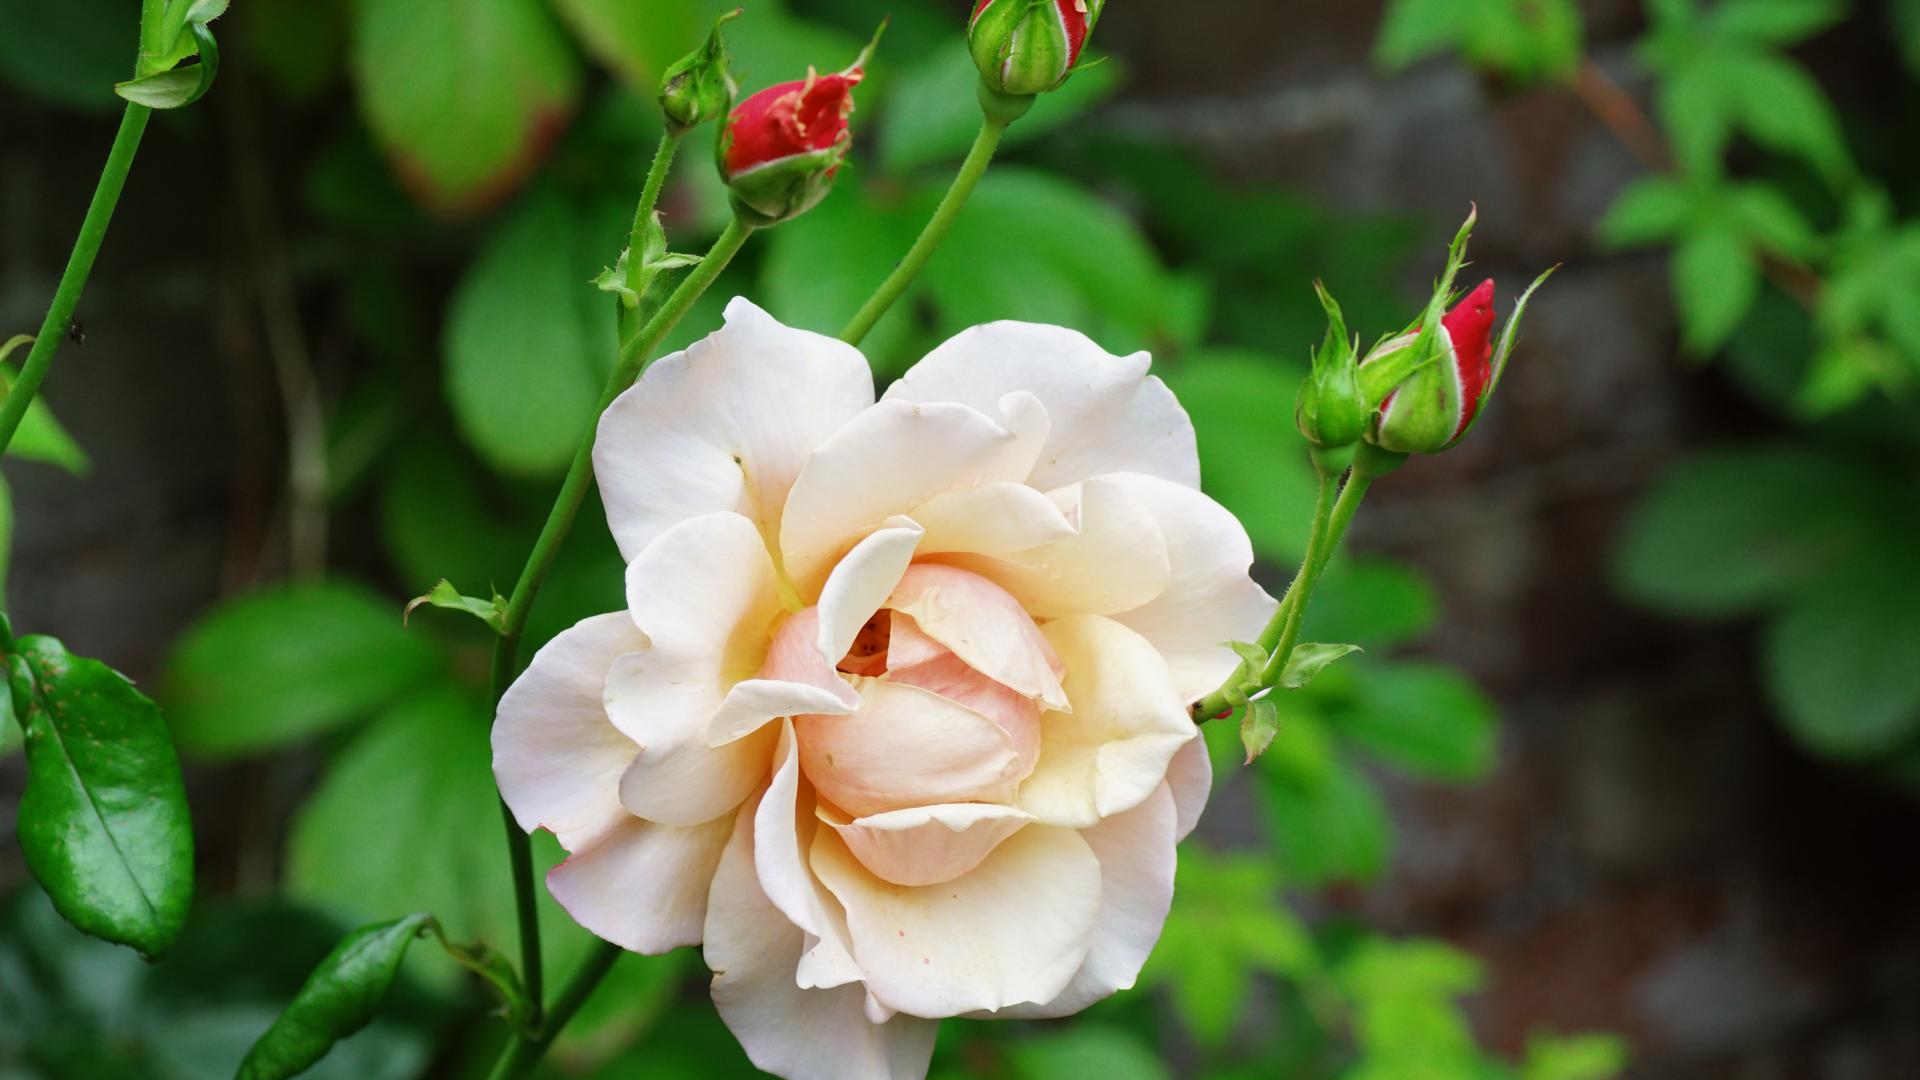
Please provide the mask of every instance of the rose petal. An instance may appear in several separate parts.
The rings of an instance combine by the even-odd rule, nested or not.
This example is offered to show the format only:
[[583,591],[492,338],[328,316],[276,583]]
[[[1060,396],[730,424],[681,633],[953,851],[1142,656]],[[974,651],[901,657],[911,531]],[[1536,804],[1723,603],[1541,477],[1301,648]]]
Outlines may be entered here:
[[1081,334],[1061,327],[1015,322],[999,322],[967,329],[932,351],[886,391],[883,401],[955,402],[986,410],[1010,391],[1028,391],[1038,398],[1049,416],[1052,431],[1030,476],[1017,477],[1044,491],[1107,473],[1120,471],[1145,473],[1198,488],[1198,460],[1192,423],[1170,391],[1157,379],[1147,375],[1150,359],[1145,352],[1117,358]]
[[601,695],[610,668],[617,656],[646,649],[650,643],[623,611],[586,619],[550,640],[500,699],[492,732],[493,768],[500,792],[523,829],[547,828],[569,851],[578,851],[631,816],[619,803],[619,777],[638,751],[637,745],[610,722]]
[[855,984],[832,989],[804,989],[795,984],[795,965],[803,946],[802,935],[761,892],[755,873],[755,816],[752,805],[743,807],[713,880],[704,935],[704,958],[715,973],[711,989],[717,1010],[757,1068],[793,1080],[924,1080],[931,1056],[938,1022],[899,1015],[880,1025],[869,1021],[866,990]]
[[941,644],[978,672],[1052,709],[1066,708],[1067,702],[1059,680],[1060,663],[1033,620],[1014,597],[985,577],[954,566],[919,564],[907,570],[885,602],[890,609],[911,616],[918,630]]
[[1079,527],[1075,536],[1025,551],[1000,557],[953,554],[941,556],[939,561],[978,572],[1004,588],[1036,619],[1078,614],[1108,614],[1135,609],[1161,595],[1172,580],[1166,542],[1151,510],[1133,498],[1126,485],[1104,476],[1048,494]]
[[1164,661],[1144,638],[1116,621],[1098,616],[1077,616],[1049,622],[1042,629],[1067,666],[1066,689],[1074,708],[1072,713],[1047,713],[1041,719],[1042,742],[1038,768],[1021,786],[1017,804],[1047,824],[1084,828],[1138,805],[1160,787],[1175,752],[1198,735]]
[[610,720],[642,748],[620,781],[621,802],[634,814],[666,825],[693,825],[708,821],[738,805],[764,778],[774,739],[768,728],[720,747],[709,747],[708,731],[731,686],[754,675],[762,661],[771,626],[779,611],[773,568],[760,534],[745,517],[723,512],[679,523],[660,535],[629,565],[627,579],[630,612],[652,641],[652,649],[618,658],[608,675],[604,700]]
[[1062,993],[1045,1004],[1018,1006],[1002,1011],[1001,1017],[1050,1018],[1071,1015],[1119,990],[1131,988],[1161,934],[1174,894],[1176,807],[1165,785],[1133,810],[1112,816],[1080,833],[1099,860],[1103,884],[1094,937],[1085,962]]
[[1034,819],[1019,809],[991,804],[967,803],[908,808],[851,820],[822,806],[817,815],[836,831],[859,862],[883,880],[906,887],[943,883],[970,871],[988,857],[998,844]]
[[811,850],[811,866],[845,908],[856,959],[874,996],[890,1007],[915,1016],[941,1017],[1053,999],[1065,988],[1088,954],[1100,901],[1100,865],[1087,843],[1074,830],[1030,825],[1001,842],[987,858],[970,872],[937,885],[911,887],[885,883],[865,868],[833,830],[818,831]]
[[791,723],[782,724],[773,777],[756,810],[754,859],[760,886],[770,901],[806,936],[796,973],[799,987],[836,987],[862,978],[852,959],[843,911],[808,867],[806,859],[818,826],[815,797],[801,781],[799,750]]
[[788,493],[780,536],[785,568],[804,597],[814,595],[835,558],[868,531],[942,493],[1023,476],[1044,436],[1044,414],[1023,411],[1004,426],[985,412],[955,404],[920,405],[900,402],[879,404],[855,417],[818,448]]
[[862,627],[879,609],[907,572],[923,532],[919,524],[900,516],[864,538],[834,566],[822,590],[819,602],[818,650],[828,663],[836,663],[849,651]]
[[630,817],[596,843],[555,866],[546,877],[549,892],[577,923],[601,938],[634,952],[656,955],[680,946],[699,944],[706,915],[708,887],[734,824],[725,814],[697,827],[683,828],[660,825]]
[[822,796],[849,813],[863,816],[911,806],[970,801],[1011,802],[1019,783],[1021,762],[1010,736],[991,719],[960,704],[920,688],[891,682],[869,681],[860,689],[861,703],[852,716],[805,716],[796,718],[803,770]]
[[1213,775],[1211,759],[1205,737],[1198,737],[1183,745],[1169,764],[1166,780],[1177,809],[1176,841],[1184,841],[1197,826],[1209,798]]
[[1254,554],[1245,530],[1230,512],[1199,491],[1150,476],[1126,474],[1102,478],[1125,489],[1136,503],[1151,512],[1165,540],[1172,575],[1164,592],[1144,605],[1113,616],[1146,637],[1168,662],[1182,695],[1190,704],[1217,688],[1233,671],[1240,659],[1221,643],[1228,641],[1251,641],[1258,637],[1278,604],[1249,576]]
[[[1020,761],[1015,780],[1025,779],[1037,765],[1040,743],[1039,720],[1041,707],[1033,700],[986,676],[944,648],[936,658],[889,671],[887,682],[918,687],[986,716],[1006,733]],[[909,616],[898,615],[895,626],[912,624]]]
[[858,350],[826,336],[783,326],[748,301],[737,298],[727,306],[725,326],[686,350],[660,359],[600,417],[593,458],[608,522],[625,558],[631,560],[657,536],[681,521],[722,510],[744,514],[774,536],[789,487],[816,447],[874,401],[870,368]]
[[921,555],[951,552],[987,555],[1011,554],[1070,537],[1077,531],[1060,507],[1040,491],[1023,483],[996,482],[940,494],[912,509],[909,515],[926,531],[918,550]]

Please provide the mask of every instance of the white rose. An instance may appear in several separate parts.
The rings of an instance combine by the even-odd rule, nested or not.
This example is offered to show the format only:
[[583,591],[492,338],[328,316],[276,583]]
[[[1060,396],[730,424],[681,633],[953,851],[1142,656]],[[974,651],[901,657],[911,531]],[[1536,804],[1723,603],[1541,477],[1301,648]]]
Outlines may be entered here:
[[547,877],[551,893],[586,929],[644,954],[703,943],[719,1011],[759,1068],[793,1078],[922,1078],[939,1018],[961,1015],[1061,1016],[1131,985],[1159,934],[1172,897],[1176,842],[1191,830],[1207,796],[1211,774],[1187,706],[1222,681],[1238,662],[1220,643],[1257,636],[1274,603],[1250,578],[1251,546],[1238,521],[1200,491],[1192,423],[1141,354],[1116,358],[1069,329],[1011,322],[975,327],[939,347],[874,402],[870,369],[856,348],[780,324],[745,300],[734,300],[718,333],[655,364],[601,419],[593,457],[611,528],[627,560],[628,610],[587,619],[546,645],[501,701],[493,734],[495,777],[522,827],[550,829],[572,855]]

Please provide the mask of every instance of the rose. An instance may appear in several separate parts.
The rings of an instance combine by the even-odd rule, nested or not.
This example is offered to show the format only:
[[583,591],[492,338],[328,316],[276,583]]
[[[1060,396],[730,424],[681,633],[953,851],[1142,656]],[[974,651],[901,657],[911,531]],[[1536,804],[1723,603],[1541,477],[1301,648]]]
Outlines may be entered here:
[[[1493,335],[1495,281],[1487,279],[1470,292],[1444,316],[1434,345],[1439,355],[1386,393],[1370,422],[1367,440],[1384,449],[1401,453],[1434,453],[1452,446],[1468,430],[1495,382]],[[1419,326],[1379,344],[1359,364],[1361,383],[1368,382],[1369,365],[1380,364],[1379,372],[1393,366],[1380,362],[1402,357],[1417,346]]]
[[969,48],[984,82],[991,89],[1008,95],[1027,96],[1056,89],[1070,76],[1104,6],[1104,0],[979,0],[969,21]]
[[736,299],[721,331],[655,365],[602,416],[593,457],[611,528],[627,560],[627,610],[585,620],[547,644],[501,701],[493,736],[496,779],[521,826],[550,829],[572,855],[547,877],[552,895],[592,933],[641,953],[703,942],[719,1011],[760,1068],[791,1077],[921,1077],[938,1018],[961,1015],[1062,1016],[1133,983],[1171,904],[1175,843],[1194,826],[1211,779],[1187,706],[1232,672],[1238,659],[1218,643],[1257,635],[1275,605],[1249,577],[1250,543],[1234,517],[1200,492],[1192,424],[1142,355],[1111,356],[1074,331],[1015,322],[976,327],[938,347],[874,403],[869,365],[853,347],[785,326]]
[[843,72],[820,75],[810,70],[807,79],[773,85],[748,97],[731,111],[718,144],[720,169],[737,210],[759,225],[774,224],[798,215],[819,202],[828,191],[851,146],[848,118],[853,110],[852,89],[864,78],[863,58]]

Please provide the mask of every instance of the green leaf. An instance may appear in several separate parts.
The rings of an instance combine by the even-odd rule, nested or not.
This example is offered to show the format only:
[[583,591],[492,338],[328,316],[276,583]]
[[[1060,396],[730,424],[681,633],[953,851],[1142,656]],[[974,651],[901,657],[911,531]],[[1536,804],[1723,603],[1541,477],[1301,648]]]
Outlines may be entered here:
[[399,972],[410,943],[427,931],[433,917],[421,912],[393,920],[361,927],[347,936],[322,960],[288,1006],[247,1053],[237,1072],[237,1080],[281,1080],[301,1074],[325,1056],[335,1043],[366,1026],[373,1019]]
[[1259,556],[1277,563],[1297,562],[1304,554],[1317,484],[1306,453],[1307,445],[1293,424],[1292,409],[1304,368],[1259,353],[1209,350],[1194,354],[1161,372],[1194,421],[1204,489],[1243,522]]
[[[87,455],[54,417],[43,396],[37,395],[29,404],[6,450],[8,456],[59,466],[75,476],[84,476],[91,467]],[[0,347],[0,401],[4,401],[16,376],[5,364],[10,354],[31,344],[33,336],[20,334],[6,340]]]
[[556,0],[555,7],[574,35],[593,57],[614,70],[629,84],[650,98],[657,91],[665,68],[693,47],[702,37],[713,19],[703,13],[703,3],[633,3],[628,0]]
[[463,595],[449,580],[442,578],[429,593],[410,600],[403,610],[403,622],[420,605],[430,605],[436,608],[466,612],[483,622],[497,633],[504,630],[504,609],[508,599],[496,592],[490,600]]
[[[881,168],[894,174],[961,158],[967,152],[981,126],[982,116],[977,100],[978,71],[964,48],[942,47],[901,71],[890,86],[877,130]],[[1038,96],[1032,109],[1008,129],[1000,147],[1003,151],[1033,142],[1071,123],[1117,90],[1125,74],[1115,62],[1080,67],[1072,78],[1056,90]]]
[[1786,599],[1859,549],[1867,539],[1895,525],[1886,509],[1899,506],[1900,493],[1845,459],[1794,446],[1758,446],[1694,456],[1671,467],[1637,505],[1623,532],[1612,559],[1612,579],[1631,600],[1656,611],[1700,617],[1722,617],[1749,612]]
[[1716,6],[1709,18],[1712,27],[1720,33],[1761,44],[1782,47],[1794,45],[1846,18],[1848,4],[1843,0],[1730,0]]
[[1570,1036],[1535,1036],[1529,1040],[1526,1056],[1520,1070],[1520,1080],[1609,1080],[1625,1070],[1630,1059],[1629,1046],[1623,1037],[1607,1034],[1587,1034]]
[[1361,651],[1359,646],[1351,644],[1307,643],[1298,643],[1288,657],[1277,685],[1286,689],[1295,690],[1305,687],[1326,667],[1345,656]]
[[1730,95],[1736,86],[1739,115],[1744,130],[1757,142],[1776,151],[1798,155],[1822,171],[1829,179],[1838,180],[1850,172],[1851,164],[1834,110],[1818,83],[1800,65],[1776,56],[1757,53],[1722,60],[1729,68],[1722,77],[1728,81]]
[[1400,70],[1420,58],[1453,47],[1460,38],[1466,13],[1459,0],[1394,0],[1387,7],[1373,51],[1373,61],[1388,70]]
[[181,108],[197,101],[210,90],[217,76],[220,58],[216,41],[203,21],[193,21],[187,26],[200,59],[199,64],[183,67],[173,67],[131,80],[114,84],[115,93],[127,101],[158,110]]
[[14,711],[23,728],[28,777],[17,815],[24,860],[64,918],[86,933],[156,956],[171,946],[185,922],[193,892],[193,840],[179,763],[158,708],[122,676],[101,662],[72,655],[52,637],[31,636],[20,639],[7,659]]
[[1750,310],[1760,291],[1759,264],[1740,237],[1731,231],[1698,229],[1688,233],[1676,247],[1670,264],[1685,346],[1695,353],[1706,354],[1716,351],[1729,339]]
[[1103,1080],[1172,1080],[1172,1073],[1160,1062],[1153,1046],[1140,1036],[1120,1028],[1096,1024],[1077,1024],[1059,1032],[1014,1043],[1005,1050],[1017,1076],[1032,1080],[1053,1080],[1060,1077],[1099,1077]]
[[[1275,845],[1279,864],[1286,879],[1303,887],[1313,887],[1341,880],[1370,880],[1384,868],[1390,844],[1391,826],[1384,806],[1370,783],[1352,765],[1342,762],[1329,769],[1323,783],[1309,786],[1291,782],[1263,770],[1264,783],[1257,789]],[[1278,741],[1261,762],[1275,762]],[[1287,723],[1282,725],[1282,732],[1308,725]]]
[[1638,180],[1623,191],[1609,207],[1604,217],[1595,227],[1596,234],[1608,246],[1619,248],[1649,245],[1666,241],[1684,229],[1695,206],[1695,193],[1680,181],[1665,176],[1653,176]]
[[1397,664],[1373,668],[1354,681],[1353,699],[1336,707],[1331,718],[1337,732],[1379,757],[1421,775],[1462,782],[1483,778],[1494,763],[1497,736],[1496,717],[1492,704],[1467,678],[1449,668],[1428,664]]
[[[807,213],[766,233],[759,288],[769,311],[788,325],[834,335],[847,323],[911,245],[923,220],[912,208],[881,199],[857,177],[843,176],[825,200]],[[862,350],[880,370],[897,373],[919,357],[906,355],[915,327],[911,304],[895,304],[863,342]],[[822,252],[833,252],[832,272],[822,272]]]
[[246,0],[246,12],[238,27],[244,38],[242,52],[252,61],[251,69],[266,78],[291,100],[309,104],[338,78],[344,62],[348,5],[297,0]]
[[[1829,576],[1810,585],[1804,595],[1766,627],[1765,644],[1767,687],[1789,730],[1806,746],[1821,754],[1844,759],[1872,758],[1892,751],[1920,731],[1920,666],[1912,662],[1920,653],[1920,583],[1897,540],[1892,550],[1848,561]],[[1911,536],[1910,529],[1892,535]]]
[[[0,474],[0,608],[4,607],[5,590],[10,559],[13,527],[13,512],[11,495],[4,474]],[[10,714],[10,708],[5,701],[0,701],[0,754],[11,748],[8,738],[11,728],[5,717]],[[8,696],[0,693],[0,700]]]
[[447,395],[465,437],[490,464],[504,472],[538,477],[563,472],[595,417],[598,398],[617,351],[612,302],[591,286],[592,277],[623,240],[624,227],[612,209],[578,207],[547,188],[533,193],[493,229],[459,285],[451,303],[445,335]]
[[1272,700],[1262,699],[1250,704],[1243,712],[1240,735],[1246,754],[1245,763],[1250,764],[1261,756],[1273,741],[1280,728],[1281,720],[1278,708]]
[[430,676],[441,663],[438,653],[424,638],[408,633],[401,622],[399,605],[355,583],[331,582],[285,585],[261,591],[216,609],[187,631],[168,661],[164,695],[175,734],[185,751],[208,756],[229,756],[274,748],[327,731],[368,715]]
[[1305,630],[1323,639],[1358,641],[1368,648],[1381,649],[1417,638],[1431,629],[1437,616],[1438,602],[1431,584],[1418,571],[1393,561],[1376,558],[1351,558],[1334,563],[1322,578],[1306,615]]
[[57,4],[41,0],[0,0],[0,77],[33,98],[69,108],[95,112],[109,111],[118,103],[111,88],[126,72],[138,46],[139,6],[132,0],[63,0]]
[[418,200],[445,213],[471,212],[501,200],[535,167],[574,109],[581,79],[566,38],[541,0],[452,0],[425,4],[409,0],[363,0],[353,5],[352,59],[362,112],[400,177]]

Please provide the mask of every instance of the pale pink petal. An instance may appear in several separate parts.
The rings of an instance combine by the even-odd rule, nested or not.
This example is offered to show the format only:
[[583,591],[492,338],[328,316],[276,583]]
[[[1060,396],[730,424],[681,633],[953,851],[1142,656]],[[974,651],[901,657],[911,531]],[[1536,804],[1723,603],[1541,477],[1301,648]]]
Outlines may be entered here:
[[783,326],[746,300],[737,298],[728,305],[724,327],[687,349],[658,360],[601,416],[593,457],[609,525],[626,559],[632,560],[653,538],[680,521],[715,512],[740,512],[774,536],[789,487],[815,448],[874,400],[870,368],[858,350],[826,336]]
[[973,870],[1004,840],[1034,819],[1016,808],[983,803],[961,803],[909,808],[851,820],[823,806],[817,813],[821,820],[831,825],[859,861],[881,879],[898,885],[918,886],[942,883]]
[[873,995],[890,1007],[915,1016],[938,1017],[1055,999],[1068,984],[1089,953],[1100,903],[1100,862],[1077,831],[1031,824],[1001,842],[983,862],[966,874],[937,885],[910,887],[885,883],[865,868],[833,830],[818,831],[811,852],[812,867],[845,908],[855,956]]
[[1038,768],[1022,785],[1017,804],[1048,824],[1084,828],[1141,804],[1159,788],[1177,751],[1198,735],[1164,661],[1143,637],[1113,620],[1096,616],[1078,616],[1049,622],[1042,628],[1067,666],[1066,689],[1073,706],[1072,713],[1048,713],[1041,718],[1042,743]]
[[1277,604],[1249,575],[1254,555],[1245,530],[1229,511],[1197,490],[1150,476],[1126,474],[1102,478],[1124,488],[1138,505],[1148,508],[1165,539],[1172,577],[1164,593],[1142,606],[1113,616],[1144,635],[1167,660],[1183,697],[1190,703],[1215,690],[1234,670],[1240,659],[1222,643],[1257,639]]
[[801,780],[799,750],[791,723],[784,723],[775,756],[776,768],[756,811],[754,860],[761,890],[786,918],[803,932],[805,939],[795,975],[799,987],[834,987],[857,981],[862,977],[851,956],[851,947],[840,906],[807,865],[806,858],[819,825],[813,793]]
[[[986,716],[1006,733],[1019,759],[1016,779],[1025,779],[1037,765],[1040,743],[1040,706],[1033,700],[991,679],[967,664],[952,652],[943,649],[936,658],[889,671],[886,679],[891,683],[918,687]],[[909,616],[897,615],[895,627],[912,624]]]
[[836,557],[889,518],[907,512],[942,493],[1023,476],[1044,434],[1044,414],[1022,412],[1002,423],[986,412],[955,404],[919,405],[898,402],[879,404],[855,417],[818,448],[788,493],[780,536],[785,568],[804,598],[815,595]]
[[908,519],[898,516],[860,541],[832,569],[819,597],[817,647],[828,663],[836,663],[849,651],[861,629],[877,611],[906,574],[922,534],[921,526]]
[[998,724],[980,713],[921,688],[889,682],[869,681],[860,689],[861,703],[851,716],[803,716],[796,719],[803,769],[821,796],[849,813],[862,816],[910,806],[973,801],[1010,802],[1019,783],[1021,762],[1012,740]]
[[923,1080],[929,1065],[938,1022],[900,1015],[878,1024],[869,1020],[866,990],[855,984],[832,989],[803,989],[795,983],[795,967],[803,947],[802,932],[787,921],[760,890],[754,868],[755,833],[753,807],[743,807],[713,880],[704,935],[704,958],[714,973],[712,992],[717,1009],[756,1067],[789,1080]]
[[610,720],[642,748],[620,781],[621,802],[636,815],[669,825],[696,825],[731,810],[764,779],[774,739],[766,728],[722,747],[709,746],[709,727],[733,684],[753,676],[763,661],[769,629],[780,610],[772,563],[759,533],[745,517],[725,512],[683,522],[662,533],[628,566],[627,585],[630,613],[652,642],[652,648],[617,659],[607,678],[604,700]]
[[725,745],[755,732],[774,719],[810,714],[844,715],[852,712],[858,701],[857,694],[843,681],[838,681],[838,690],[802,683],[756,678],[736,683],[728,692],[709,724],[708,745],[714,747]]
[[1023,483],[999,482],[943,493],[914,508],[909,515],[926,530],[918,551],[923,555],[952,552],[988,555],[1012,554],[1072,536],[1077,531],[1060,508],[1042,492]]
[[1198,460],[1192,423],[1170,391],[1157,379],[1148,375],[1149,357],[1144,352],[1117,358],[1077,332],[1053,326],[1014,322],[999,322],[967,329],[932,351],[888,389],[882,401],[957,402],[985,410],[1011,391],[1029,391],[1039,399],[1051,421],[1051,435],[1030,477],[1020,477],[1043,491],[1115,471],[1141,472],[1198,488]]
[[1201,737],[1184,744],[1170,762],[1166,779],[1177,810],[1176,841],[1184,841],[1197,826],[1209,798],[1213,775],[1211,759],[1205,738]]
[[1019,553],[996,557],[956,553],[940,556],[940,561],[978,572],[1008,591],[1037,619],[1079,614],[1111,614],[1136,608],[1165,593],[1172,577],[1166,541],[1150,508],[1133,498],[1127,487],[1104,476],[1048,494],[1078,528],[1074,536]]
[[1176,811],[1173,798],[1163,784],[1145,803],[1080,832],[1099,860],[1103,883],[1094,939],[1084,963],[1062,994],[1045,1004],[1013,1007],[1000,1015],[1043,1019],[1070,1015],[1120,990],[1131,988],[1162,931],[1174,893]]
[[731,816],[723,815],[707,823],[687,828],[664,826],[630,817],[600,840],[554,867],[547,875],[548,890],[575,921],[599,937],[634,952],[656,955],[677,947],[699,943],[706,914],[708,887],[734,824]]
[[630,816],[619,803],[619,778],[639,748],[610,722],[601,698],[611,664],[622,654],[644,650],[650,643],[624,612],[615,612],[586,619],[550,640],[500,699],[492,732],[493,766],[500,793],[524,830],[548,829],[567,850],[578,851]]
[[1060,663],[1031,617],[1014,597],[985,577],[957,567],[923,563],[906,570],[885,605],[912,617],[919,631],[943,645],[976,671],[1052,709],[1066,708],[1064,692],[1059,681]]
[[890,630],[886,656],[886,669],[896,671],[952,656],[952,651],[922,632],[911,617],[897,612],[891,612],[889,616]]

